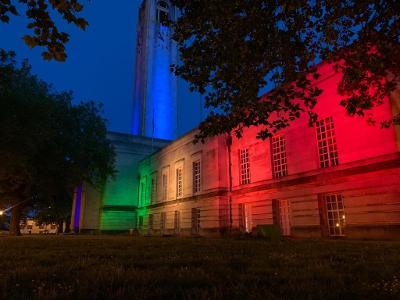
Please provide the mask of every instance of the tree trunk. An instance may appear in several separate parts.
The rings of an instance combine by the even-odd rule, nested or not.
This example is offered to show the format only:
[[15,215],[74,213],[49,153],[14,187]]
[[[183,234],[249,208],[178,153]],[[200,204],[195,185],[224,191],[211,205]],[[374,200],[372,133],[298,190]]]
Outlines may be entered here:
[[22,206],[20,205],[15,205],[12,209],[11,213],[10,228],[9,235],[17,236],[21,235],[20,228],[20,222],[22,210]]

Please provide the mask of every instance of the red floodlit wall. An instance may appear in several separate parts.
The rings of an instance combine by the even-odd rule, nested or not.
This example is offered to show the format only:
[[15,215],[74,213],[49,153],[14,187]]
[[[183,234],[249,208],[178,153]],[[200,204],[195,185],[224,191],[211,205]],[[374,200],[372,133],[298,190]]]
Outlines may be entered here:
[[[396,134],[394,128],[382,129],[379,124],[379,120],[388,120],[392,118],[391,104],[389,99],[382,105],[375,108],[370,112],[378,122],[375,126],[368,124],[366,118],[348,115],[344,107],[340,105],[341,97],[337,92],[337,86],[341,75],[333,71],[329,65],[323,65],[321,71],[322,75],[317,84],[324,92],[319,98],[315,109],[320,119],[333,116],[340,165],[355,161],[369,159],[398,151],[396,141]],[[319,169],[319,162],[316,129],[308,125],[308,116],[304,113],[301,118],[292,123],[290,127],[280,131],[277,135],[286,135],[286,149],[288,164],[288,174],[291,175]],[[260,141],[255,138],[258,128],[249,128],[245,130],[243,138],[239,140],[234,138],[232,147],[233,161],[233,177],[234,186],[239,187],[239,149],[248,148],[250,152],[251,178],[252,183],[264,180],[272,179],[270,144],[270,140]]]
[[[256,138],[258,128],[246,128],[240,140],[233,137],[231,147],[231,168],[229,168],[229,149],[226,137],[222,135],[210,139],[204,144],[192,144],[196,131],[192,131],[141,162],[139,169],[141,182],[147,182],[146,191],[147,199],[139,208],[140,232],[152,233],[207,234],[227,230],[252,232],[259,225],[278,225],[284,234],[296,236],[320,236],[336,234],[357,237],[385,237],[397,232],[400,236],[400,185],[400,158],[396,128],[381,129],[379,124],[371,127],[364,118],[348,116],[340,104],[341,96],[336,92],[340,74],[334,73],[329,65],[320,65],[321,78],[315,83],[324,90],[315,109],[321,120],[332,117],[338,156],[338,164],[320,168],[316,127],[308,127],[308,118],[306,114],[275,135],[284,137],[286,144],[287,172],[280,178],[274,178],[271,154],[271,140],[262,141]],[[399,107],[399,99],[395,97],[371,111],[378,122],[392,118],[392,107]],[[334,229],[328,226],[327,200],[341,202],[340,221],[334,219]],[[201,158],[201,191],[193,193],[193,162]],[[246,183],[240,180],[241,172],[240,153],[248,158],[249,165]],[[183,194],[177,197],[176,167],[183,166]],[[163,199],[160,186],[164,172],[168,175],[168,199]],[[150,176],[157,176],[156,200],[150,200]],[[229,169],[232,175],[232,193],[229,188]],[[177,214],[180,221],[175,223]],[[179,231],[174,227],[179,223]]]

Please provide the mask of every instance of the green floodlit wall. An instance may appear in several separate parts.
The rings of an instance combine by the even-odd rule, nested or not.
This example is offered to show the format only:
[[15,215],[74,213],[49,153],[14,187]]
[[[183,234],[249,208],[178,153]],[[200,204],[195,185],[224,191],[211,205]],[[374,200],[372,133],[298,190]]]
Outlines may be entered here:
[[118,172],[116,178],[108,182],[104,188],[103,197],[103,209],[101,213],[101,230],[127,230],[131,228],[135,228],[136,220],[136,214],[133,208],[137,206],[137,193],[138,189],[137,170],[139,157],[136,155],[128,153],[117,153],[117,165],[116,165]]
[[126,231],[136,228],[139,185],[139,162],[170,142],[168,141],[160,140],[143,137],[133,136],[128,134],[110,133],[109,137],[115,147],[116,153],[116,165],[117,173],[114,179],[107,182],[103,190],[103,194],[101,199],[100,218],[100,231]]
[[[159,169],[155,164],[155,160],[151,159],[151,156],[140,162],[138,169],[139,171],[140,184],[144,183],[145,188],[144,199],[140,199],[138,202],[138,217],[143,217],[143,227],[147,226],[148,220],[149,210],[147,206],[151,204],[151,182],[152,176],[156,176],[156,185],[158,186],[157,191],[159,191],[160,187],[159,176],[161,174],[155,173],[151,173],[155,170]],[[139,196],[137,197],[142,197],[142,192],[139,187]]]

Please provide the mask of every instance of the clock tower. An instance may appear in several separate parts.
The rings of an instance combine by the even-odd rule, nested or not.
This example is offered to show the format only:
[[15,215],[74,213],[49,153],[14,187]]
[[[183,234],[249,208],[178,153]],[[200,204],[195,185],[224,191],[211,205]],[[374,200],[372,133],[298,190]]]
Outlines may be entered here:
[[174,41],[171,40],[172,31],[166,21],[176,19],[176,10],[169,1],[161,0],[144,0],[139,11],[138,31],[137,36],[136,70],[135,75],[133,116],[132,133],[135,135],[172,140],[176,138],[177,132],[177,80],[170,70],[170,65],[177,63],[177,48]]

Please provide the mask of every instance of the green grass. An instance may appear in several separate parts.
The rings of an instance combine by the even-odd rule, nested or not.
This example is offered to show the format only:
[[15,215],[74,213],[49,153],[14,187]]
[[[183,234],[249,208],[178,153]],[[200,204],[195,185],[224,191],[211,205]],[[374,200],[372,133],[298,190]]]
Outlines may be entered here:
[[342,241],[294,241],[272,242],[261,240],[234,239],[178,238],[161,238],[114,236],[48,236],[44,237],[22,237],[16,238],[0,237],[0,299],[175,299],[367,299],[400,299],[400,242]]

